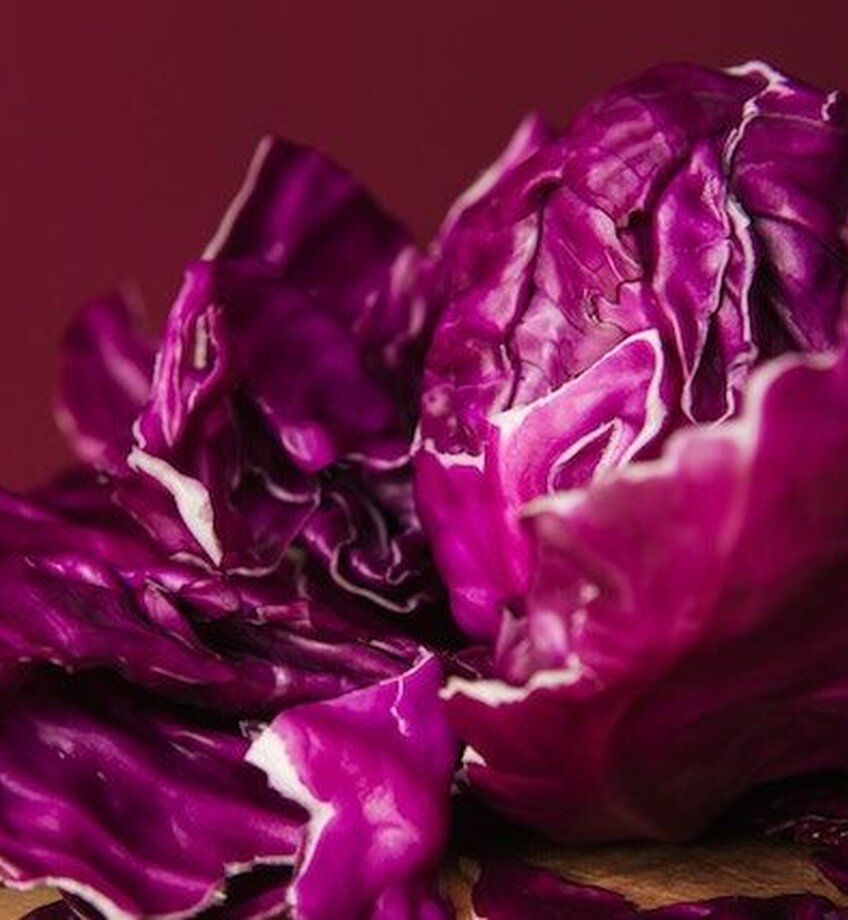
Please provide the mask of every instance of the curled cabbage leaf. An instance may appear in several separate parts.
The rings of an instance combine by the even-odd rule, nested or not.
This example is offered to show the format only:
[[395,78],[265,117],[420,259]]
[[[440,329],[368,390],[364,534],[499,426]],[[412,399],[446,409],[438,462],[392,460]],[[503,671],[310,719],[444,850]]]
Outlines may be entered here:
[[339,587],[396,613],[410,613],[431,606],[441,593],[414,508],[410,455],[427,306],[417,291],[419,257],[406,230],[389,216],[343,171],[313,151],[270,138],[260,145],[245,183],[202,260],[191,265],[168,319],[151,374],[150,346],[137,330],[126,302],[116,297],[91,304],[68,333],[58,415],[81,459],[115,476],[115,497],[169,553],[223,571],[260,576],[279,567],[290,547],[314,557]]
[[427,655],[404,674],[323,703],[295,707],[284,712],[254,742],[246,759],[266,772],[272,787],[310,812],[310,819],[298,857],[297,872],[287,896],[292,915],[305,920],[330,920],[339,916],[366,917],[376,920],[434,920],[446,916],[444,904],[433,894],[435,877],[447,838],[449,812],[445,809],[457,755],[457,744],[437,703],[442,671],[436,658]]

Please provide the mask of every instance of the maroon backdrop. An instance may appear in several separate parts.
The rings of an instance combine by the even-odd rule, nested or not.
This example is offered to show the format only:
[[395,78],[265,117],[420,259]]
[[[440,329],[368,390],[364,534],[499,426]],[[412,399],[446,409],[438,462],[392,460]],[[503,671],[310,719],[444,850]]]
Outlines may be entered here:
[[272,130],[318,146],[346,164],[425,238],[448,203],[497,149],[522,114],[537,107],[562,123],[589,97],[651,63],[677,58],[724,66],[752,56],[766,59],[814,82],[848,89],[848,1],[806,0],[792,4],[738,0],[642,0],[423,0],[417,4],[400,0],[133,0],[4,0],[0,6],[0,427],[0,483],[18,487],[32,485],[69,458],[50,416],[56,352],[62,329],[82,299],[136,279],[156,321],[160,321],[186,262],[203,248],[260,135]]

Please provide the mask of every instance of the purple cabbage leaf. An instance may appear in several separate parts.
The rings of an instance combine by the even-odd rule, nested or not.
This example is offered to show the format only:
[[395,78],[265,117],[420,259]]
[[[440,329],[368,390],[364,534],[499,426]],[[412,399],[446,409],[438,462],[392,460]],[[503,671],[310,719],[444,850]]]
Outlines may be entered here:
[[456,743],[437,701],[442,672],[436,657],[424,657],[406,673],[329,701],[286,709],[254,742],[246,759],[266,772],[272,786],[285,797],[303,806],[311,814],[288,899],[294,916],[308,920],[329,920],[338,916],[367,917],[377,920],[433,920],[446,916],[445,908],[434,892],[434,880],[447,836],[448,813],[446,805],[458,751]]
[[536,562],[525,615],[505,629],[495,666],[501,680],[450,683],[445,694],[453,725],[470,746],[466,754],[468,778],[511,816],[562,838],[596,840],[624,837],[681,838],[697,833],[737,796],[756,784],[808,771],[847,767],[848,752],[841,726],[848,715],[848,696],[841,652],[848,549],[848,510],[843,459],[848,449],[848,356],[785,357],[754,375],[745,412],[733,423],[678,432],[658,460],[632,465],[592,486],[540,498],[526,509],[524,519]]

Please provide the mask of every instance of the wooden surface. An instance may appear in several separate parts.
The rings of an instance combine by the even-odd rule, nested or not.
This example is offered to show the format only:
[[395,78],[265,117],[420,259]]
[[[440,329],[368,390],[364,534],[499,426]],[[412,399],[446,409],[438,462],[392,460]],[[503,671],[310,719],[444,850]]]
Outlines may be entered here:
[[[640,907],[651,908],[679,902],[733,895],[764,897],[805,892],[823,895],[839,905],[848,905],[848,898],[822,878],[811,863],[808,850],[794,845],[755,842],[745,843],[683,846],[645,845],[543,849],[524,855],[529,861],[555,871],[569,879],[613,890],[624,895]],[[475,875],[476,865],[474,859],[461,859],[448,877],[450,898],[462,916],[470,917],[469,884]]]
[[42,890],[35,892],[20,892],[0,889],[0,920],[16,920],[32,909],[55,900],[55,896]]
[[[623,894],[642,907],[654,907],[676,902],[737,894],[762,897],[809,891],[826,896],[838,904],[848,905],[848,899],[820,877],[810,862],[808,850],[794,845],[755,841],[751,842],[684,846],[661,846],[641,845],[606,847],[554,848],[520,848],[522,858],[559,872],[570,879],[609,888]],[[445,875],[447,891],[461,917],[469,917],[468,881],[475,876],[474,857],[460,857]],[[38,905],[54,899],[48,892],[24,893],[0,890],[0,920],[15,920]]]

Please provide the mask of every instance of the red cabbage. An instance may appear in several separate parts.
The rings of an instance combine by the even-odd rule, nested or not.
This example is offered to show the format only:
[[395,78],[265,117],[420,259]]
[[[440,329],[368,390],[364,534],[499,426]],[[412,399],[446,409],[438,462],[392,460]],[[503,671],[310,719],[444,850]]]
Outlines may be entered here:
[[[294,917],[433,920],[446,914],[436,879],[447,841],[452,795],[470,791],[514,820],[561,839],[690,838],[754,786],[827,769],[848,773],[848,637],[841,621],[848,593],[848,358],[844,333],[848,282],[848,110],[845,101],[754,63],[722,72],[678,64],[656,68],[591,103],[564,133],[534,115],[524,121],[502,155],[452,207],[427,252],[341,169],[310,149],[266,139],[213,241],[188,270],[158,346],[142,334],[134,304],[119,295],[91,302],[67,334],[57,413],[82,465],[27,496],[0,495],[0,880],[19,887],[54,884],[64,897],[39,917]],[[472,899],[484,916],[637,916],[625,899],[506,863],[485,867]],[[810,797],[788,811],[779,797],[760,820],[771,830],[828,845],[817,862],[840,885],[848,879],[840,800]],[[658,918],[842,915],[820,898],[728,899],[651,911]]]
[[544,144],[455,220],[446,235],[439,320],[425,366],[417,485],[420,509],[459,625],[492,648],[490,681],[454,680],[444,693],[453,726],[467,744],[465,777],[480,794],[515,819],[564,839],[679,838],[698,833],[740,794],[758,783],[809,770],[848,767],[842,724],[848,714],[840,619],[848,592],[848,479],[841,459],[848,450],[848,379],[841,335],[848,278],[848,109],[843,96],[808,88],[758,63],[721,73],[683,66],[658,67],[593,103],[558,140]]

